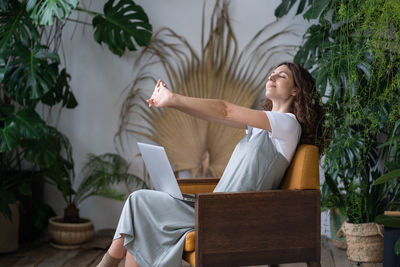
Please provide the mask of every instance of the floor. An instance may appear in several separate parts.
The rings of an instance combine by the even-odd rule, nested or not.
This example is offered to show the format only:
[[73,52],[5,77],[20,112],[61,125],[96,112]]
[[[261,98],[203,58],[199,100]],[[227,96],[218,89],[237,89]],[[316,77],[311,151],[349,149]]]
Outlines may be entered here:
[[[96,266],[101,259],[107,248],[113,235],[114,231],[110,229],[97,232],[92,240],[79,249],[75,250],[62,250],[52,247],[46,237],[44,240],[28,246],[21,247],[17,252],[5,254],[0,254],[0,267],[11,267],[67,267]],[[345,250],[336,248],[324,235],[321,241],[321,267],[344,267],[348,266],[381,267],[381,263],[360,264],[353,262],[348,262]],[[281,267],[302,267],[307,265],[304,263],[297,263],[293,264],[282,264]],[[188,263],[182,262],[182,267],[191,267]],[[123,260],[119,266],[124,266]]]

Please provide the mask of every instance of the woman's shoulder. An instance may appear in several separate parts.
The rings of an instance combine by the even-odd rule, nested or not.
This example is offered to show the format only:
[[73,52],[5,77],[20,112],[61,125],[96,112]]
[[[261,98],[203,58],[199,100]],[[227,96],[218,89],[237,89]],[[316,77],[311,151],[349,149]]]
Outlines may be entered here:
[[297,119],[295,114],[291,113],[287,113],[276,111],[264,111],[267,115],[269,118],[270,116],[278,119],[284,119],[295,120],[297,123]]

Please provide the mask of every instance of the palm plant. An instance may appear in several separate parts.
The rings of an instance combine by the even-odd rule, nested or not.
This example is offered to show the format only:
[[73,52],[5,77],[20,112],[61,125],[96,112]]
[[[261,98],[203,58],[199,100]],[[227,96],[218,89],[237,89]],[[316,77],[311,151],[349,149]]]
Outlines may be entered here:
[[73,223],[80,221],[79,210],[79,205],[88,198],[94,196],[99,196],[122,201],[127,197],[113,188],[113,185],[123,182],[131,185],[137,188],[149,188],[142,179],[132,174],[128,173],[129,165],[126,160],[117,154],[109,153],[98,155],[88,154],[88,159],[82,169],[83,178],[75,191],[73,186],[75,179],[75,174],[71,171],[69,176],[64,177],[55,183],[62,194],[67,205],[64,211],[64,222]]
[[264,88],[264,84],[269,73],[272,61],[277,54],[290,55],[296,47],[292,45],[273,45],[274,41],[281,35],[296,35],[290,26],[279,33],[272,34],[266,37],[274,22],[261,29],[240,53],[237,40],[230,23],[227,1],[217,1],[212,14],[208,39],[206,35],[204,11],[203,11],[200,54],[196,52],[194,48],[186,40],[171,29],[165,27],[155,34],[150,44],[141,54],[134,66],[143,66],[130,86],[120,114],[119,130],[116,134],[116,138],[122,148],[129,137],[137,135],[165,147],[168,156],[176,171],[189,170],[192,177],[200,176],[204,177],[210,175],[218,178],[223,171],[235,145],[244,135],[243,131],[204,121],[170,109],[162,110],[148,109],[143,99],[147,97],[145,89],[149,81],[155,82],[159,77],[149,71],[156,64],[161,64],[165,72],[167,85],[180,94],[195,97],[223,99],[247,107],[253,106]]
[[12,217],[8,205],[15,202],[18,191],[23,194],[30,194],[29,182],[36,176],[25,176],[20,174],[25,170],[37,173],[55,182],[60,182],[72,172],[74,165],[70,145],[67,138],[55,128],[46,122],[45,114],[38,114],[38,107],[42,106],[50,110],[54,108],[74,108],[78,104],[69,85],[70,76],[62,65],[58,54],[61,43],[61,32],[65,23],[78,23],[82,21],[69,19],[72,12],[82,12],[93,16],[92,24],[94,29],[94,38],[100,44],[106,44],[113,53],[120,56],[127,50],[134,51],[139,46],[144,46],[151,40],[152,28],[143,9],[130,0],[108,1],[104,6],[104,13],[98,13],[82,8],[76,0],[46,0],[42,1],[32,0],[0,0],[0,212]]

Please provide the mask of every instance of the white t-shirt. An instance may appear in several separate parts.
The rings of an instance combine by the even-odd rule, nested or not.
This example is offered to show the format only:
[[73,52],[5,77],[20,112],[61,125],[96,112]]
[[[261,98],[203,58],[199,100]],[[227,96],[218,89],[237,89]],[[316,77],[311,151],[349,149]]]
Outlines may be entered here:
[[[290,113],[286,113],[269,111],[265,111],[266,115],[267,115],[270,122],[272,132],[269,132],[269,135],[278,152],[279,152],[290,162],[295,152],[296,148],[301,136],[301,125],[297,120],[294,114]],[[264,129],[253,128],[252,133],[250,140]]]

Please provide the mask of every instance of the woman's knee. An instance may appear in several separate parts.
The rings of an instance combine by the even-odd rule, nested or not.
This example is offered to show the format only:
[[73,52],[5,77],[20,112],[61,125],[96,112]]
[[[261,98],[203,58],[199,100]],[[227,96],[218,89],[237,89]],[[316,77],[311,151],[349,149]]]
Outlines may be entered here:
[[142,199],[146,196],[150,194],[153,190],[144,189],[140,189],[140,190],[135,191],[131,193],[128,197],[127,201],[133,200]]

